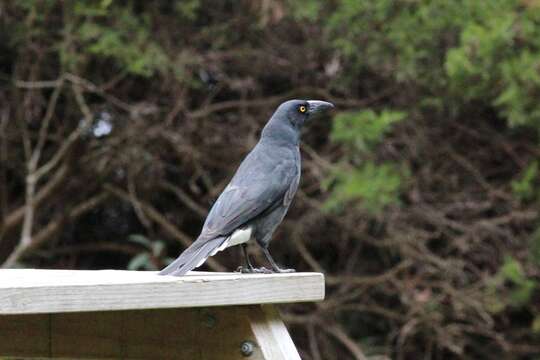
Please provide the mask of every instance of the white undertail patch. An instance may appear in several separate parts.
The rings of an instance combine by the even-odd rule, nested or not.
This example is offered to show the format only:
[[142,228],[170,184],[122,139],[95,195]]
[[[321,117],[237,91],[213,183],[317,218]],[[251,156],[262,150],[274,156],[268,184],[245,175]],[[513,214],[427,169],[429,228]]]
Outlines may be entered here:
[[[248,226],[247,228],[235,230],[222,244],[211,252],[208,257],[213,256],[217,253],[231,246],[233,246],[248,242],[251,238],[252,228]],[[202,265],[206,261],[207,257],[200,260],[196,267],[196,268]]]
[[252,227],[246,227],[248,228],[235,230],[233,233],[229,238],[228,245],[227,247],[233,246],[248,242],[250,240],[252,231]]

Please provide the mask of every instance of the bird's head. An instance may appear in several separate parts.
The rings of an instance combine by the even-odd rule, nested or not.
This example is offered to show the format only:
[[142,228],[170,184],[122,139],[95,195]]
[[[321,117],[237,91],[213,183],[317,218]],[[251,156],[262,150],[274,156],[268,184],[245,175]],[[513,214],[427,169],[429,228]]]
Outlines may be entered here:
[[335,107],[332,103],[318,100],[290,100],[283,103],[277,109],[275,114],[289,121],[295,128],[300,129],[304,123],[318,114]]
[[279,106],[262,132],[261,137],[264,141],[270,141],[291,144],[298,144],[300,139],[300,131],[304,123],[318,114],[334,107],[334,105],[328,102],[317,100],[290,100],[283,103]]

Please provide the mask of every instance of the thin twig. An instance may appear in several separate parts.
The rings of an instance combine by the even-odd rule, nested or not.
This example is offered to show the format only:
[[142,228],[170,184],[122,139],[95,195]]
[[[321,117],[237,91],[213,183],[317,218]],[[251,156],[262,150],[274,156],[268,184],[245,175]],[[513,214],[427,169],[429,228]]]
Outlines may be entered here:
[[[152,206],[149,204],[140,200],[132,199],[127,192],[117,187],[110,185],[106,185],[105,188],[113,194],[123,200],[128,202],[137,201],[140,208],[149,218],[155,222],[167,233],[176,240],[183,244],[186,247],[190,246],[194,241],[187,235],[181,231],[164,216]],[[209,267],[216,271],[224,272],[227,269],[215,259],[210,258],[205,262]]]
[[331,335],[348,349],[353,356],[357,360],[367,360],[367,359],[363,352],[356,342],[348,336],[346,332],[342,329],[340,325],[335,324],[332,326],[328,326],[324,325],[320,327],[326,332]]
[[[65,216],[62,216],[48,223],[47,225],[34,235],[33,240],[27,244],[20,243],[1,266],[4,268],[10,268],[17,262],[32,251],[36,249],[49,240],[52,235],[59,229],[61,224],[64,220]],[[94,208],[99,204],[107,199],[109,195],[108,193],[102,193],[90,198],[73,208],[67,215],[68,220],[72,221]]]

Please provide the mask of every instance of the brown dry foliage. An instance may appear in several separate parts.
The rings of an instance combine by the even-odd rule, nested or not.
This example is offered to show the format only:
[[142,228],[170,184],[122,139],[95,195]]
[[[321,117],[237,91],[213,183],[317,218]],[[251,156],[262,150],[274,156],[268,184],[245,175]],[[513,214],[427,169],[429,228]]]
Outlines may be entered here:
[[[125,268],[130,259],[146,249],[126,239],[134,233],[167,244],[166,254],[174,257],[197,236],[207,211],[253,144],[266,120],[280,101],[292,98],[318,98],[334,102],[340,111],[392,105],[404,108],[417,99],[415,92],[372,73],[336,86],[335,53],[319,23],[292,21],[283,2],[207,4],[198,19],[181,22],[165,3],[137,4],[133,13],[151,16],[150,37],[182,72],[180,76],[169,67],[144,76],[125,69],[122,64],[87,50],[75,31],[70,37],[64,32],[82,21],[67,4],[37,5],[38,15],[14,5],[1,4],[0,89],[0,262],[7,266],[16,265],[78,269]],[[328,193],[321,185],[346,149],[328,140],[332,125],[327,119],[310,125],[304,136],[302,185],[286,219],[276,234],[272,246],[276,259],[301,271],[323,271],[327,277],[327,294],[325,302],[284,306],[283,313],[305,360],[358,358],[373,354],[400,359],[431,358],[490,358],[495,352],[512,359],[540,354],[538,339],[529,329],[540,308],[533,300],[524,307],[491,312],[487,291],[506,254],[522,259],[527,257],[526,241],[539,214],[534,204],[523,204],[513,197],[509,183],[539,152],[536,136],[520,130],[511,131],[487,109],[479,109],[456,121],[414,112],[393,130],[374,155],[379,159],[404,162],[411,172],[399,203],[375,215],[351,203],[338,213],[321,210]],[[211,270],[233,270],[241,259],[232,248],[205,264]],[[111,133],[97,138],[92,130],[103,116],[110,118]],[[155,267],[163,267],[165,252],[149,259]],[[539,279],[539,269],[531,266],[524,269],[531,278]],[[115,27],[113,16],[100,19],[100,25]],[[21,23],[35,32],[16,30]],[[346,73],[348,64],[342,62],[338,71]],[[259,263],[264,263],[256,249],[252,249]]]

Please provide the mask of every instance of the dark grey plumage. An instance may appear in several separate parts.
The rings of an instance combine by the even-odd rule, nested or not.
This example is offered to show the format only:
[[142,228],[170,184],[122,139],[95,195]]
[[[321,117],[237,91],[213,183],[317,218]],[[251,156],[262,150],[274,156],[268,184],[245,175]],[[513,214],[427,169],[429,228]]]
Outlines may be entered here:
[[300,131],[303,125],[313,114],[332,107],[331,103],[315,100],[290,100],[280,105],[262,131],[260,140],[243,161],[232,179],[212,207],[198,239],[174,261],[159,273],[163,275],[182,275],[199,266],[210,256],[227,247],[242,244],[247,265],[246,272],[256,272],[261,270],[253,268],[245,250],[247,240],[254,239],[261,247],[275,272],[295,271],[294,270],[280,269],[269,253],[268,246],[273,233],[284,217],[296,192],[299,183],[301,162],[299,149]]

